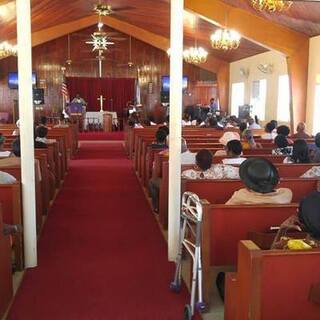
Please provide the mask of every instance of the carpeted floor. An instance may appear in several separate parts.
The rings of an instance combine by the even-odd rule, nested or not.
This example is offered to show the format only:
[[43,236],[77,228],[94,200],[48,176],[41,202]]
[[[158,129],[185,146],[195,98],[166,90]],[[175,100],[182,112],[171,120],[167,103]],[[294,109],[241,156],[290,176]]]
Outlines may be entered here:
[[100,141],[104,140],[119,141],[124,139],[124,135],[123,131],[117,131],[115,132],[84,132],[79,134],[79,140],[82,141]]
[[130,161],[126,159],[123,148],[119,142],[113,142],[106,144],[84,142],[77,159],[71,162],[71,168],[64,185],[48,217],[39,245],[39,268],[27,271],[8,316],[9,320],[125,320],[133,319],[140,320],[177,320],[182,319],[184,305],[188,298],[186,290],[179,295],[169,292],[169,284],[173,276],[174,266],[167,262],[166,244],[151,213],[143,193],[138,183]]

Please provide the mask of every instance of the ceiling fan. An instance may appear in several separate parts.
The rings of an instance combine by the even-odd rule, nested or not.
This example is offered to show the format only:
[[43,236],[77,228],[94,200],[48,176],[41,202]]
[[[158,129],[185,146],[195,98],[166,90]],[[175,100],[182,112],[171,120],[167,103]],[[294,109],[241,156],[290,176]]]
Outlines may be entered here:
[[120,67],[124,67],[133,68],[135,65],[133,61],[132,63],[132,38],[130,35],[129,40],[129,59],[127,63],[123,64],[119,64],[116,66]]
[[98,4],[95,5],[93,11],[100,16],[107,16],[113,14],[115,14],[122,11],[126,11],[135,9],[134,7],[128,6],[116,8],[114,8],[110,5],[101,3],[101,0],[100,0]]

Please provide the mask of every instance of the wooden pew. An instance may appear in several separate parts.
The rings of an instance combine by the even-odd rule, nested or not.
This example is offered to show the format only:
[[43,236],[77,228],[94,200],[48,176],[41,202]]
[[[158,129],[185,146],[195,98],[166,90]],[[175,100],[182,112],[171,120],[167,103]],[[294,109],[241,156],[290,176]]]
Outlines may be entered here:
[[228,275],[226,281],[225,320],[247,320],[250,314],[250,319],[263,320],[282,320],[286,319],[295,320],[318,320],[320,316],[320,302],[319,298],[320,292],[320,273],[316,271],[319,267],[320,261],[320,250],[300,251],[276,250],[262,250],[250,241],[240,241],[238,248],[238,264],[237,273]]
[[211,268],[219,266],[232,266],[236,265],[237,259],[237,246],[239,241],[248,239],[248,233],[252,231],[262,232],[266,231],[272,226],[278,226],[289,217],[295,214],[299,204],[279,205],[236,206],[216,205],[211,204],[204,200],[203,202],[202,247],[204,291],[207,302],[209,297],[210,285],[213,283],[210,278]]
[[11,263],[11,254],[10,241],[8,236],[3,236],[3,223],[1,211],[0,209],[0,318],[2,319],[13,297],[13,286],[12,282]]
[[[22,225],[22,215],[21,192],[21,188],[20,183],[16,182],[18,183],[6,185],[0,185],[0,203],[2,204],[3,220],[6,224],[18,224]],[[14,247],[13,247],[15,258],[16,266],[17,270],[23,270],[23,253],[22,238],[22,234],[19,234],[13,237],[13,241]]]

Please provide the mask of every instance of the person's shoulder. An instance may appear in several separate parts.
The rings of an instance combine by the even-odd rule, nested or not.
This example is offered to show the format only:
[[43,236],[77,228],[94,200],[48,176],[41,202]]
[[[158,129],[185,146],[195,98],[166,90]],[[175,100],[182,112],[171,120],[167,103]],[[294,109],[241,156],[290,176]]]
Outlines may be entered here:
[[0,171],[0,183],[3,184],[12,184],[16,182],[17,181],[15,177],[10,174],[6,172]]

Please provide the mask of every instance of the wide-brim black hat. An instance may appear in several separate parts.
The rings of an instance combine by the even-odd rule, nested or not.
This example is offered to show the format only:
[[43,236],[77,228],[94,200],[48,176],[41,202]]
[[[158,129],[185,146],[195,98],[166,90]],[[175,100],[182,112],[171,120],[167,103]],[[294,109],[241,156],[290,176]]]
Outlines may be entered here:
[[310,194],[306,197],[300,202],[299,213],[298,212],[299,219],[303,224],[305,228],[305,231],[309,233],[314,237],[320,239],[320,192],[315,191]]
[[241,179],[247,187],[247,188],[256,192],[263,193],[268,193],[273,191],[279,182],[279,174],[275,166],[269,161],[263,158],[249,158],[240,165],[239,174]]

